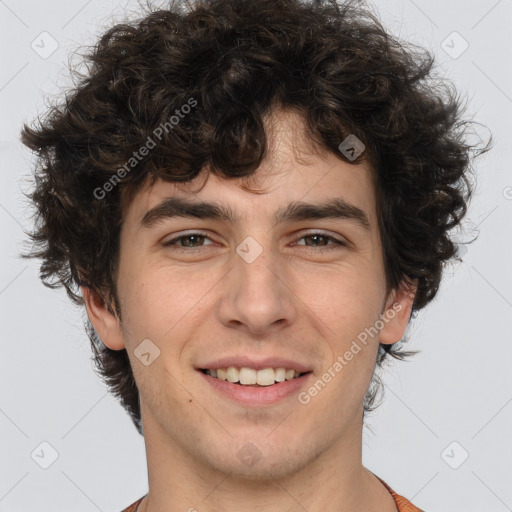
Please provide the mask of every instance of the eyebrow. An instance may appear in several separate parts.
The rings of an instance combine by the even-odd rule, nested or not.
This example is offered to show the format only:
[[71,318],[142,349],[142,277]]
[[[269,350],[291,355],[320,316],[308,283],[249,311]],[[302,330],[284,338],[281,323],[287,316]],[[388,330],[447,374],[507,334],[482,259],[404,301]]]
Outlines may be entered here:
[[[240,221],[240,217],[228,206],[221,204],[203,201],[199,202],[192,202],[182,198],[172,197],[166,199],[156,206],[146,212],[140,222],[140,226],[144,228],[150,228],[160,221],[170,218],[190,218],[219,220],[231,223],[236,223]],[[275,224],[290,221],[333,219],[346,219],[355,221],[366,230],[370,232],[370,223],[368,217],[364,211],[340,198],[334,198],[328,201],[319,203],[308,203],[297,201],[292,202],[276,211],[274,215]]]

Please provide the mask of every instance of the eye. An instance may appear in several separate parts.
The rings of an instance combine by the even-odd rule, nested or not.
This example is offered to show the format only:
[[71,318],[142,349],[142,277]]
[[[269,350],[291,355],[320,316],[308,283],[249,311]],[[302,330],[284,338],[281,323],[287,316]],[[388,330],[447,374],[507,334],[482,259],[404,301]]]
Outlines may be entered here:
[[[304,251],[310,253],[329,251],[333,249],[337,249],[347,246],[345,242],[334,237],[326,234],[322,232],[309,232],[298,239],[301,240],[312,240],[313,245],[304,244],[305,247],[309,247]],[[326,243],[322,245],[315,245],[323,239]],[[332,243],[328,245],[329,240]],[[309,248],[313,246],[313,249]]]
[[[173,248],[173,250],[177,250],[179,252],[196,252],[200,250],[200,246],[194,246],[199,242],[205,239],[209,239],[208,234],[201,232],[192,232],[180,236],[168,241],[163,244],[165,247],[174,245],[176,242],[183,241],[188,241],[183,245]],[[207,245],[213,245],[212,243]]]
[[[345,247],[348,245],[345,242],[322,232],[313,231],[303,235],[297,240],[310,240],[313,244],[295,244],[305,246],[304,252],[308,253],[315,253],[328,251]],[[201,251],[205,244],[200,243],[210,239],[207,233],[201,232],[192,232],[183,234],[168,241],[163,244],[164,247],[171,247],[173,251],[185,253],[192,253]],[[215,245],[213,242],[205,245]],[[326,242],[322,244],[322,240]]]

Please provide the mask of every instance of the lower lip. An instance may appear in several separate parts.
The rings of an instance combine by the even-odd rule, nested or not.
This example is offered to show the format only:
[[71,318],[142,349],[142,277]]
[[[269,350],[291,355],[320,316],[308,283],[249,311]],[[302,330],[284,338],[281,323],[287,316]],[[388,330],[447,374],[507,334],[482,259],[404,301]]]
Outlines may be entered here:
[[256,387],[245,386],[218,379],[197,370],[206,381],[210,385],[219,393],[245,406],[261,406],[274,404],[300,391],[305,385],[312,373],[309,373],[297,378],[268,386]]

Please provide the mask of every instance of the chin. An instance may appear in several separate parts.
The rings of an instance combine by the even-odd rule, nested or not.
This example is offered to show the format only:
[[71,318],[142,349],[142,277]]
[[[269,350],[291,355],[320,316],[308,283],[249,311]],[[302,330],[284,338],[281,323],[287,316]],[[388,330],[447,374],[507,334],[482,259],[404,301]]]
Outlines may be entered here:
[[221,473],[229,474],[230,479],[239,481],[256,482],[270,481],[287,478],[299,472],[316,457],[301,450],[292,450],[288,447],[278,450],[271,446],[267,446],[265,451],[270,454],[266,456],[262,449],[260,452],[257,447],[251,443],[245,443],[241,449],[236,450],[232,453],[232,457],[220,459],[208,457],[208,461],[205,461],[210,468]]
[[269,482],[277,480],[281,480],[294,475],[300,471],[306,464],[299,464],[298,461],[288,461],[290,460],[273,463],[257,463],[254,467],[250,468],[243,467],[239,464],[235,464],[227,467],[225,472],[230,475],[230,479],[241,482]]

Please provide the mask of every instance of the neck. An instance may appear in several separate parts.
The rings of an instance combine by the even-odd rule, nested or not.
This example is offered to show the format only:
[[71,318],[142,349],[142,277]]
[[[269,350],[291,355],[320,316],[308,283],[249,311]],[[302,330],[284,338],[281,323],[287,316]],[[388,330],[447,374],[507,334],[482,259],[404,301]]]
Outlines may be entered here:
[[199,460],[191,454],[184,451],[155,423],[145,422],[144,427],[148,468],[149,491],[136,512],[173,512],[177,511],[202,512],[252,512],[256,511],[275,512],[362,512],[396,512],[397,508],[391,495],[378,479],[361,464],[362,420],[358,428],[353,428],[302,467],[278,478],[268,471],[266,476],[251,479],[235,473],[224,472]]

